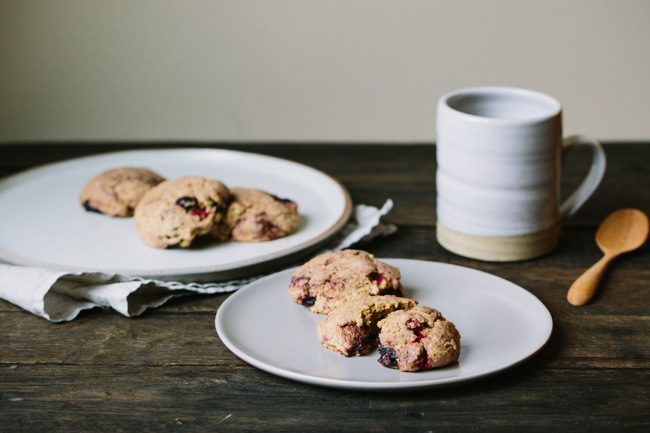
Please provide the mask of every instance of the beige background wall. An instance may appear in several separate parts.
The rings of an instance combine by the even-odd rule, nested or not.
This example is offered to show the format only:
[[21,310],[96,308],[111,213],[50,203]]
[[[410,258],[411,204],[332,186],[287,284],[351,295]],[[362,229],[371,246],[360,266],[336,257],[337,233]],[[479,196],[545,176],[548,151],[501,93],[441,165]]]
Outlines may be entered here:
[[650,0],[458,0],[454,1],[308,0],[175,0],[0,0],[0,142],[58,140],[279,140],[433,142],[436,98],[450,89],[478,85],[513,85],[548,92],[564,102],[565,134],[585,133],[603,140],[650,140]]

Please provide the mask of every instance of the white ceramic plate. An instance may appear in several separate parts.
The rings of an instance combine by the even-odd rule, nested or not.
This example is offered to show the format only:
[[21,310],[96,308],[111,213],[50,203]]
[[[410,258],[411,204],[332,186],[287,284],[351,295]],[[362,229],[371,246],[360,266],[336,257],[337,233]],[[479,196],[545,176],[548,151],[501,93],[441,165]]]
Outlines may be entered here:
[[406,296],[419,300],[420,305],[434,307],[455,324],[461,334],[461,354],[458,362],[439,369],[413,373],[402,372],[384,367],[377,362],[378,354],[376,350],[368,356],[347,358],[321,346],[317,339],[316,326],[324,316],[312,313],[292,301],[287,290],[294,269],[283,271],[256,281],[230,296],[218,310],[215,321],[216,329],[222,341],[238,357],[256,367],[273,374],[305,383],[338,388],[388,391],[442,386],[474,380],[496,373],[520,363],[533,355],[545,345],[552,333],[552,318],[545,306],[530,292],[504,279],[479,271],[450,264],[404,259],[381,259],[388,263],[400,267]]
[[[186,282],[223,280],[269,269],[319,246],[343,227],[351,213],[351,201],[348,193],[339,182],[319,171],[307,166],[282,159],[244,152],[214,149],[159,149],[126,151],[74,159],[35,168],[0,180],[0,259],[17,264],[40,266],[73,271],[104,271]],[[77,198],[88,180],[106,170],[125,166],[148,167],[168,179],[189,175],[218,179],[228,186],[258,188],[297,202],[301,218],[297,232],[285,238],[263,243],[207,242],[196,248],[163,250],[150,247],[143,243],[137,235],[133,218],[114,218],[83,210]]]

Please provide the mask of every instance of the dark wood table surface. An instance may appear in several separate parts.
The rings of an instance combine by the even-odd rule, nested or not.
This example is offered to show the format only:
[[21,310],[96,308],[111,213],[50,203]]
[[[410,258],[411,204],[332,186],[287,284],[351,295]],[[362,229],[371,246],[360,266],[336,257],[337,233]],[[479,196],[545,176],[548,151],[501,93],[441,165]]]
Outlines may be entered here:
[[[650,243],[616,260],[604,278],[592,303],[578,308],[566,303],[566,292],[575,279],[602,256],[593,239],[597,226],[610,212],[625,207],[637,207],[650,215],[650,143],[607,143],[608,169],[598,192],[564,228],[558,248],[547,256],[519,263],[487,263],[463,258],[443,250],[435,240],[435,145],[346,144],[98,143],[0,145],[0,177],[44,163],[123,149],[165,147],[202,147],[229,148],[277,156],[313,166],[340,180],[350,192],[354,202],[377,206],[392,197],[395,207],[384,219],[399,226],[398,233],[363,244],[363,248],[379,257],[423,259],[466,266],[500,276],[530,291],[544,303],[555,319],[550,341],[536,356],[509,370],[475,382],[442,388],[396,393],[365,392],[324,388],[291,381],[254,368],[231,353],[219,339],[214,327],[214,315],[229,294],[188,296],[172,301],[137,318],[126,318],[111,310],[90,309],[71,322],[54,324],[0,300],[0,432],[41,431],[282,431],[321,432],[346,431],[399,432],[460,431],[649,432],[650,424]],[[565,189],[577,185],[588,162],[588,155],[577,153],[566,160]],[[4,208],[1,212],[21,212]]]

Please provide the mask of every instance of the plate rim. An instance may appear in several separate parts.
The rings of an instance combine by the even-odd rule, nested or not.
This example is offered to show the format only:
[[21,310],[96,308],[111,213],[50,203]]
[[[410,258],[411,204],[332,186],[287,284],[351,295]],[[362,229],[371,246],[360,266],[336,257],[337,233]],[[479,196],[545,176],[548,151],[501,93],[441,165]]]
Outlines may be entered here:
[[215,315],[215,328],[220,339],[231,352],[244,361],[257,368],[277,376],[303,383],[329,388],[363,391],[371,391],[394,392],[434,388],[459,385],[487,378],[501,373],[525,362],[540,352],[548,343],[553,333],[554,323],[551,313],[541,300],[528,290],[506,279],[485,271],[454,264],[428,260],[401,258],[378,258],[378,260],[398,266],[402,263],[409,262],[421,264],[432,264],[460,269],[481,274],[484,276],[506,282],[509,289],[517,289],[517,293],[527,297],[544,315],[545,320],[544,325],[548,328],[545,332],[545,336],[531,351],[521,358],[495,368],[478,371],[466,376],[454,377],[408,382],[389,382],[357,381],[341,379],[335,379],[295,372],[277,367],[255,358],[237,347],[228,337],[224,327],[223,311],[227,310],[229,304],[236,301],[240,295],[256,285],[263,284],[263,280],[270,279],[284,273],[289,274],[296,271],[298,267],[287,269],[268,275],[245,286],[233,293],[221,304]]
[[70,158],[38,165],[0,178],[0,189],[22,177],[28,177],[33,174],[56,166],[79,163],[122,155],[141,153],[170,153],[174,152],[183,153],[192,153],[196,152],[229,154],[244,158],[248,156],[273,160],[286,164],[294,165],[313,172],[332,182],[341,192],[343,200],[343,210],[336,221],[320,234],[310,239],[277,252],[229,263],[225,265],[217,265],[177,268],[149,269],[137,269],[91,268],[82,266],[62,265],[20,256],[10,252],[0,247],[0,264],[4,261],[10,264],[39,267],[77,273],[90,272],[97,272],[117,274],[124,274],[149,278],[157,278],[162,279],[187,275],[198,276],[193,281],[202,279],[209,275],[230,272],[235,274],[239,270],[271,262],[315,249],[341,230],[350,218],[353,210],[351,195],[345,186],[337,179],[323,171],[303,163],[275,156],[238,150],[215,148],[189,147],[153,147],[151,148],[126,149]]

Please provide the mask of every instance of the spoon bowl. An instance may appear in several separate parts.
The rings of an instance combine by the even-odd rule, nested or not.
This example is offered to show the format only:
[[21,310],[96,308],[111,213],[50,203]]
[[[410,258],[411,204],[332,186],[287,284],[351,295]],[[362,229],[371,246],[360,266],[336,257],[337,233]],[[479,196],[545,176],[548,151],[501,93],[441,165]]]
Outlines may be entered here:
[[605,255],[575,281],[567,293],[567,300],[573,305],[579,306],[587,303],[592,297],[595,292],[596,288],[609,264],[619,255],[632,251],[641,247],[648,237],[650,226],[648,218],[642,211],[630,208],[618,210],[609,215],[600,225],[596,234],[596,243]]
[[596,242],[600,249],[605,253],[609,252],[614,253],[623,253],[632,251],[642,246],[648,236],[650,227],[648,217],[642,212],[636,209],[621,209],[608,216],[601,224],[596,235]]

